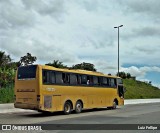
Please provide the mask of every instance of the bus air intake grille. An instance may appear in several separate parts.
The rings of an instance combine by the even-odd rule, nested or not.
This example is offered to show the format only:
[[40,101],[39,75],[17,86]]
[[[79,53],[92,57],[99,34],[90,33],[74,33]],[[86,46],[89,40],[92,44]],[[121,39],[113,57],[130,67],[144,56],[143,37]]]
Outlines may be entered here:
[[52,108],[52,96],[44,96],[44,108]]

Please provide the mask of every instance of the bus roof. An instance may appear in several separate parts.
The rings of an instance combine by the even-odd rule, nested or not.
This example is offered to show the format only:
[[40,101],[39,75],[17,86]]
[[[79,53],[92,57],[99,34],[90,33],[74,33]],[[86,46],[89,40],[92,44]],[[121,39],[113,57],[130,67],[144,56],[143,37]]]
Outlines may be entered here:
[[72,73],[83,74],[92,75],[99,76],[103,76],[115,78],[121,78],[116,76],[111,75],[107,75],[100,72],[88,71],[88,70],[74,69],[69,69],[65,68],[67,69],[57,68],[52,66],[44,65],[37,65],[39,66],[43,69],[53,70],[65,72]]

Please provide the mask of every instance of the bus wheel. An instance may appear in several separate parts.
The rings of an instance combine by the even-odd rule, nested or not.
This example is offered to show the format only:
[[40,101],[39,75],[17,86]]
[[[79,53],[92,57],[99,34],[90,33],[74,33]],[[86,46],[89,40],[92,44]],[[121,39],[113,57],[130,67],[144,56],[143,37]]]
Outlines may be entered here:
[[79,101],[77,101],[75,107],[75,112],[77,113],[81,113],[82,109],[82,103]]
[[115,109],[117,108],[117,104],[114,100],[113,103],[113,104],[112,108]]
[[70,102],[66,102],[64,105],[64,114],[68,115],[69,114],[71,113],[71,107],[72,109],[71,104]]

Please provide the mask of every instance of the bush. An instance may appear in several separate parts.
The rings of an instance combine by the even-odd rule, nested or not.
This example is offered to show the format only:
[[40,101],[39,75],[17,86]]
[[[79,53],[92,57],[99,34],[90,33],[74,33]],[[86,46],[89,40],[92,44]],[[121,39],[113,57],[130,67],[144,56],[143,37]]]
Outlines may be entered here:
[[14,101],[14,89],[13,85],[9,85],[11,86],[7,88],[1,88],[0,91],[0,103],[13,103]]
[[14,81],[15,74],[15,70],[12,68],[7,68],[3,67],[1,68],[0,69],[0,88],[8,88],[8,85],[12,84]]

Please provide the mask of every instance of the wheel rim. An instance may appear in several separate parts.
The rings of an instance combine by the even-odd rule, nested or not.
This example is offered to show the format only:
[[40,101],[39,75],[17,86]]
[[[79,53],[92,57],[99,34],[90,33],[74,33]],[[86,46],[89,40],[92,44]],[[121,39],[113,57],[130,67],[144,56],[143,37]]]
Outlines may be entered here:
[[65,112],[69,113],[70,111],[70,105],[68,104],[66,104],[65,108]]
[[79,102],[76,107],[76,109],[79,113],[81,110],[81,104]]
[[116,109],[116,102],[113,102],[113,108]]

